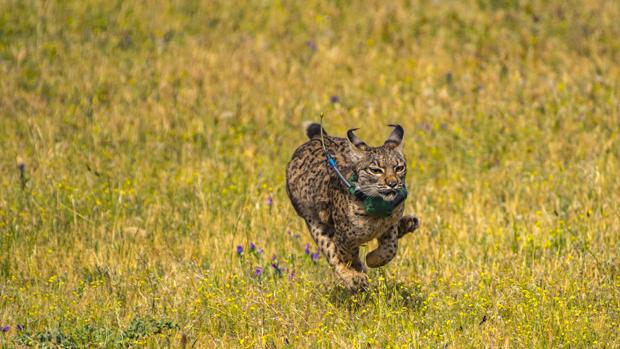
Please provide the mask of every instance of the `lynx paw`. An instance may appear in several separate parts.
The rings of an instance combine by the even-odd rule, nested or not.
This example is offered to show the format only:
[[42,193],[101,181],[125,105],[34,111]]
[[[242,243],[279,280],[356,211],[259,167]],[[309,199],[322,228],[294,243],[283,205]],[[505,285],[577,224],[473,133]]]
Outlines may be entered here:
[[349,290],[356,291],[363,291],[367,289],[368,289],[369,284],[368,277],[365,273],[358,273],[355,275],[353,275],[346,280],[343,281],[345,281],[345,285]]
[[338,273],[344,284],[346,288],[352,291],[362,291],[367,289],[369,284],[368,277],[365,273],[359,272],[350,269],[346,269],[342,268]]
[[400,220],[398,224],[398,238],[402,237],[408,233],[415,231],[419,226],[419,220],[417,217],[413,216],[403,216]]

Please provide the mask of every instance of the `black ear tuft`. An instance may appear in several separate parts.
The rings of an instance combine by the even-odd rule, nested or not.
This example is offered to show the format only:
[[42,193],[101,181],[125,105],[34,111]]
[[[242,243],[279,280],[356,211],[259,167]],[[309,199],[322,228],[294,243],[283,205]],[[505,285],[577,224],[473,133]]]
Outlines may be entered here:
[[[316,137],[320,137],[321,132],[321,128],[320,124],[316,123],[312,123],[307,127],[306,132],[307,135],[309,139],[312,139]],[[326,136],[327,134],[325,130],[323,128],[323,135]]]
[[351,129],[347,131],[347,137],[352,144],[357,148],[362,150],[366,150],[368,147],[364,141],[363,141],[354,134],[354,131],[358,129],[356,127],[355,129]]
[[383,145],[393,147],[399,147],[403,139],[404,134],[404,130],[400,125],[396,124],[387,125],[394,128],[394,129]]

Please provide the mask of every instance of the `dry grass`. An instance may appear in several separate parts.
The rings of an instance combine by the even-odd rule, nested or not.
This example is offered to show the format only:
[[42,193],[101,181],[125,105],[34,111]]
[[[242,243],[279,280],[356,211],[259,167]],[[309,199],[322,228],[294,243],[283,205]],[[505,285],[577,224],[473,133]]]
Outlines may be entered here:
[[[620,178],[620,24],[620,4],[612,1],[443,1],[351,3],[347,1],[250,1],[239,7],[228,1],[118,2],[101,1],[73,2],[0,0],[0,304],[1,346],[116,346],[283,347],[287,342],[296,347],[617,347],[620,310]],[[347,128],[362,127],[358,135],[376,145],[390,132],[384,125],[393,121],[404,125],[409,169],[407,212],[419,215],[423,227],[403,241],[397,258],[385,268],[371,272],[372,288],[366,295],[347,296],[322,258],[317,264],[303,250],[311,238],[289,204],[284,189],[284,168],[295,147],[304,141],[302,123],[316,118],[325,111],[328,132],[342,135]],[[251,241],[265,252],[250,252]],[[245,248],[241,257],[235,251],[237,244]],[[273,254],[280,271],[271,267]]]

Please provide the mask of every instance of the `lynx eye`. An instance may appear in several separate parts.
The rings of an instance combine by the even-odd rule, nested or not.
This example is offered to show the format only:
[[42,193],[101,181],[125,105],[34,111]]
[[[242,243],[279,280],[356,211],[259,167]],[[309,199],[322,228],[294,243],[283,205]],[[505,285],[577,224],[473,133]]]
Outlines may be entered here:
[[395,172],[401,172],[405,170],[405,167],[402,165],[397,165],[394,169]]
[[378,167],[370,167],[369,170],[372,174],[376,175],[380,175],[380,174],[384,173],[384,170]]

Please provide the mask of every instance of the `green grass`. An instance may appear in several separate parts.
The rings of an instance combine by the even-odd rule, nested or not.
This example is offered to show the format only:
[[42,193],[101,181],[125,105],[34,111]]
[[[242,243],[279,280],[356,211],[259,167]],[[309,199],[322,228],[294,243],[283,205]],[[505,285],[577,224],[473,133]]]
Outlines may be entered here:
[[[26,346],[275,347],[412,347],[619,347],[620,307],[620,31],[620,3],[613,1],[441,1],[399,2],[302,1],[249,1],[238,7],[229,1],[126,2],[122,1],[28,1],[0,0],[0,326],[11,326],[0,338],[0,347]],[[404,125],[410,194],[405,209],[421,218],[421,229],[402,240],[396,260],[371,274],[371,289],[365,294],[347,295],[323,258],[315,262],[303,252],[311,239],[286,198],[283,169],[295,148],[304,141],[303,122],[316,121],[321,112],[326,113],[326,129],[339,136],[348,128],[359,127],[358,136],[377,145],[390,133],[387,123]],[[251,241],[265,252],[250,252]],[[241,257],[235,252],[237,244],[245,248]],[[280,272],[271,266],[274,254]]]

